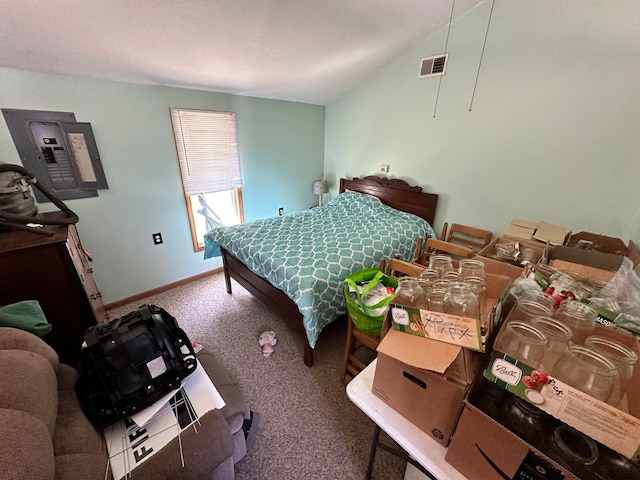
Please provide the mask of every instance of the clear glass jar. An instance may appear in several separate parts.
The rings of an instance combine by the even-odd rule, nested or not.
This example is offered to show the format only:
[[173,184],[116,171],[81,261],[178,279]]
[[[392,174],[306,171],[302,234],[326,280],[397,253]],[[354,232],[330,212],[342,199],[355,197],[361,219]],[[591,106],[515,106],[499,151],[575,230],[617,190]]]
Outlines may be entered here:
[[535,302],[546,307],[550,311],[548,312],[553,312],[555,303],[555,301],[553,297],[539,289],[530,289],[532,288],[524,290],[520,296],[520,300],[525,300]]
[[443,277],[444,273],[454,270],[451,256],[440,254],[434,254],[429,257],[429,268],[434,270],[438,272],[439,277]]
[[417,308],[426,309],[425,293],[418,282],[418,279],[413,277],[400,277],[398,280],[398,286],[395,292],[395,297],[393,302],[397,304]]
[[480,320],[479,300],[472,286],[463,282],[452,282],[448,284],[447,292],[444,297],[444,313]]
[[583,281],[585,277],[575,273],[566,272],[557,270],[551,277],[547,293],[558,299],[557,303],[561,302],[560,301],[576,299],[577,295],[574,291],[579,283]]
[[478,298],[479,306],[480,317],[481,319],[486,315],[487,311],[487,293],[486,284],[484,278],[478,277],[467,277],[464,282],[472,286],[474,292]]
[[604,449],[604,451],[601,450],[599,458],[595,466],[595,478],[598,480],[613,480],[640,479],[640,464],[631,461],[615,451],[608,449]]
[[537,408],[525,400],[515,395],[510,395],[506,403],[504,417],[504,423],[507,428],[529,443],[534,443],[545,430],[544,425],[546,419],[543,411]]
[[458,266],[458,271],[460,275],[460,280],[465,280],[469,277],[475,277],[485,279],[485,267],[483,262],[479,260],[473,259],[460,259]]
[[427,268],[426,268],[420,272],[419,277],[420,278],[430,281],[438,279],[440,277],[439,272],[433,269]]
[[481,376],[477,380],[477,384],[469,398],[470,402],[492,418],[502,424],[504,414],[504,405],[508,399],[512,394],[508,392],[494,383]]
[[634,367],[638,359],[638,355],[632,350],[626,346],[612,339],[600,336],[589,336],[585,341],[585,345],[593,349],[606,357],[614,363],[618,369],[618,374],[615,379],[612,393],[607,401],[611,405],[616,406],[620,405],[626,393],[627,386],[630,380],[633,376]]
[[561,303],[559,308],[553,312],[553,317],[561,321],[571,328],[573,332],[571,343],[581,345],[589,337],[595,328],[597,314],[592,308],[578,300],[566,300]]
[[495,248],[495,252],[497,259],[512,262],[516,260],[517,253],[516,248],[515,242],[505,242],[503,243],[496,243]]
[[606,402],[613,391],[614,380],[619,371],[614,363],[601,354],[590,348],[582,345],[572,345],[566,348],[564,355],[556,363],[552,371],[552,375],[559,380],[599,400]]
[[432,282],[426,294],[427,308],[429,310],[442,313],[444,312],[444,298],[447,292],[448,288],[449,281],[441,279]]
[[589,437],[569,426],[564,424],[555,428],[552,433],[548,434],[544,443],[543,452],[563,466],[579,478],[593,478],[593,466],[599,458],[599,452],[597,444]]
[[418,276],[417,281],[419,285],[423,291],[424,301],[424,307],[419,307],[426,309],[428,304],[427,295],[428,290],[431,284],[431,282],[428,278],[419,277]]
[[451,282],[458,281],[460,280],[460,276],[459,272],[455,270],[450,270],[452,271],[448,271],[443,274],[442,279],[445,279]]
[[535,267],[535,271],[536,271],[548,282],[550,282],[551,278],[554,273],[558,271],[558,270],[551,266],[547,264],[536,264]]
[[500,330],[495,342],[495,349],[535,369],[539,368],[544,356],[547,339],[543,333],[531,324],[519,321],[511,321]]
[[509,322],[514,321],[520,321],[530,323],[534,317],[543,316],[552,316],[552,310],[547,306],[525,297],[522,297],[516,301],[516,305],[509,317]]
[[532,324],[537,328],[544,333],[547,338],[547,343],[545,346],[545,354],[539,369],[545,372],[552,372],[555,364],[564,353],[573,334],[572,330],[564,323],[551,317],[533,317]]

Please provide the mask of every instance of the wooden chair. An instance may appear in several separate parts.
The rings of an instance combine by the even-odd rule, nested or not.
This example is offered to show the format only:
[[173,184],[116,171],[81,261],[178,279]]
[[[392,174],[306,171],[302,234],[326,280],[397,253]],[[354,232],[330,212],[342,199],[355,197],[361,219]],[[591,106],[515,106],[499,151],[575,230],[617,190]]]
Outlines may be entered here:
[[483,248],[491,242],[493,234],[490,231],[470,226],[452,223],[448,228],[448,223],[444,223],[441,237],[440,239],[447,242],[465,246],[477,252]]
[[[375,358],[377,354],[376,350],[381,340],[381,336],[375,336],[364,333],[357,329],[352,320],[348,318],[348,328],[342,372],[342,381],[345,385],[371,362]],[[418,276],[425,267],[416,263],[408,262],[395,258],[388,259],[381,259],[379,267],[382,272],[386,275],[398,277],[406,275],[409,276]],[[385,332],[383,329],[382,336]]]
[[450,243],[459,244],[471,249],[477,253],[491,242],[492,238],[492,232],[482,229],[465,225],[457,224],[453,224],[452,223],[447,233],[448,224],[446,222],[443,226],[442,234],[440,239]]
[[429,256],[437,253],[450,255],[453,260],[454,266],[457,266],[458,260],[465,258],[471,258],[475,256],[475,252],[470,248],[433,238],[428,238],[424,250],[417,263],[424,266],[429,266]]

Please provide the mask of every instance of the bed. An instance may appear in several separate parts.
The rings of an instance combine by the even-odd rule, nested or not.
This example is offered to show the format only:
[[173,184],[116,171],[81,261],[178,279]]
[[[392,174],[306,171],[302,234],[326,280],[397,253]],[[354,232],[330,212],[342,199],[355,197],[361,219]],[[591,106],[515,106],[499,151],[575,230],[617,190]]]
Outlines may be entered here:
[[347,312],[342,290],[346,275],[361,269],[377,266],[380,259],[397,255],[406,260],[412,259],[418,239],[435,235],[432,226],[439,195],[423,192],[420,186],[411,186],[402,180],[371,176],[362,178],[340,179],[339,195],[325,205],[279,217],[254,221],[241,225],[213,229],[205,235],[205,259],[221,255],[227,293],[232,294],[231,279],[235,280],[304,337],[304,362],[309,367],[313,365],[313,352],[322,329]]

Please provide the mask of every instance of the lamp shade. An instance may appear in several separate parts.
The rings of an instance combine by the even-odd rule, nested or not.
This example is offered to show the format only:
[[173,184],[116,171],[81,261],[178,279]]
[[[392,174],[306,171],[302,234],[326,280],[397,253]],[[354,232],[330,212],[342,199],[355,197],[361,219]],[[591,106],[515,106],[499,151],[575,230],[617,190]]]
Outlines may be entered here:
[[320,195],[328,193],[328,182],[325,180],[315,180],[313,183],[313,193],[319,195]]

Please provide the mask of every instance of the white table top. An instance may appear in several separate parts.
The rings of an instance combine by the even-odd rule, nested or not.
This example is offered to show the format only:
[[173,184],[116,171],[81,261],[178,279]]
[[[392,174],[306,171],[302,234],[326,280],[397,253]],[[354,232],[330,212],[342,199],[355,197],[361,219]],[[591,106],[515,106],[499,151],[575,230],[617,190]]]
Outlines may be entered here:
[[413,458],[436,477],[441,480],[466,480],[466,478],[444,460],[446,449],[372,393],[372,387],[377,360],[375,360],[347,384],[346,390],[348,398]]

